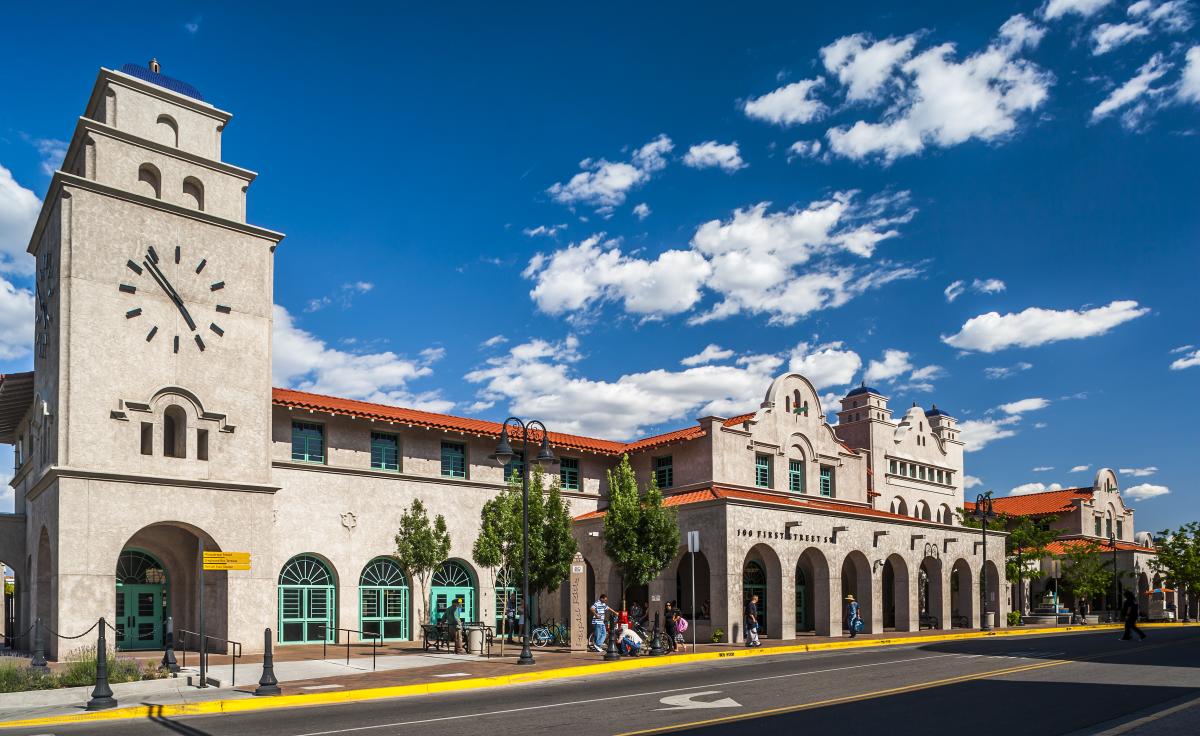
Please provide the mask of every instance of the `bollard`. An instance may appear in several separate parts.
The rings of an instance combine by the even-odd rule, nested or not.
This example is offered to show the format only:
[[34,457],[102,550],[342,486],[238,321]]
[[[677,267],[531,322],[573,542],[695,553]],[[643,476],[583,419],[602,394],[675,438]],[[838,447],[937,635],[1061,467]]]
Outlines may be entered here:
[[263,671],[258,686],[253,693],[257,696],[280,695],[281,691],[273,671],[272,632],[270,628],[265,628],[264,633]]
[[43,672],[47,671],[48,667],[44,654],[44,644],[43,640],[41,618],[37,617],[34,623],[34,651],[30,666],[32,668],[38,668]]
[[168,617],[166,623],[166,632],[165,637],[164,654],[160,666],[169,670],[173,676],[179,672],[180,668],[175,656],[174,647],[174,636],[173,617]]
[[661,645],[659,625],[659,615],[656,611],[654,618],[654,624],[652,636],[652,645],[649,652],[650,656],[660,656],[666,654]]
[[613,661],[618,660],[622,657],[616,647],[617,632],[615,626],[607,632],[607,649],[604,657],[604,661]]
[[102,616],[99,621],[99,629],[96,656],[96,675],[95,686],[92,692],[92,696],[86,705],[86,710],[91,711],[113,708],[117,706],[117,702],[109,685],[108,678],[105,620]]

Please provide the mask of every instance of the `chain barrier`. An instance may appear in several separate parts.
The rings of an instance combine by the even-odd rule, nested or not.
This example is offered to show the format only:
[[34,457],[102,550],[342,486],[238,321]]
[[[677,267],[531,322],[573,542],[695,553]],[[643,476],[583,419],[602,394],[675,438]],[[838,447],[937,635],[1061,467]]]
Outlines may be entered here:
[[90,628],[78,635],[72,636],[68,636],[62,635],[47,626],[44,627],[46,632],[61,639],[68,640],[72,640],[81,638],[96,629],[100,622],[98,619]]

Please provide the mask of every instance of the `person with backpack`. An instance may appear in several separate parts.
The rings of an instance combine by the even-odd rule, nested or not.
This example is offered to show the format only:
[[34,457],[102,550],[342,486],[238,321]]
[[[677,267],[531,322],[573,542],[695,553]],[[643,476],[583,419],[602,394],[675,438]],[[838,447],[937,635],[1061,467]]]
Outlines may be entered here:
[[687,631],[689,624],[687,620],[682,615],[678,608],[674,608],[673,613],[673,629],[674,633],[671,638],[671,652],[676,651],[678,643],[683,643],[683,633]]
[[451,631],[453,636],[455,654],[462,654],[462,631],[461,622],[463,599],[456,597],[451,606],[446,612],[444,620]]
[[849,634],[850,638],[855,638],[862,627],[860,615],[860,606],[853,595],[847,595],[845,600],[848,602],[848,617],[847,615]]
[[589,647],[598,652],[603,651],[606,640],[606,625],[609,609],[607,603],[608,599],[606,594],[601,594],[594,604],[590,607],[591,613],[591,620],[593,631],[593,642]]
[[1124,603],[1122,607],[1122,614],[1125,626],[1123,635],[1120,640],[1132,640],[1132,634],[1136,632],[1139,636],[1139,640],[1143,640],[1147,637],[1137,625],[1139,610],[1138,603],[1134,595],[1131,591],[1125,591],[1124,598]]
[[758,594],[753,594],[747,602],[745,612],[746,647],[757,647],[762,645],[759,639]]

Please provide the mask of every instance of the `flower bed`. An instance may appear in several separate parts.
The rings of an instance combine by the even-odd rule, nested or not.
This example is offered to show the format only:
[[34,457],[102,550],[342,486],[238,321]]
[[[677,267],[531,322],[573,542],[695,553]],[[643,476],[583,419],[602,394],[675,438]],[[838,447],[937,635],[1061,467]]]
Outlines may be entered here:
[[[0,656],[0,693],[33,691],[94,685],[96,669],[96,648],[92,646],[75,649],[66,654],[60,666],[47,672],[43,672],[29,666],[27,660]],[[113,650],[108,651],[108,674],[110,684],[158,679],[168,676],[166,671],[146,665],[138,660],[118,658]]]

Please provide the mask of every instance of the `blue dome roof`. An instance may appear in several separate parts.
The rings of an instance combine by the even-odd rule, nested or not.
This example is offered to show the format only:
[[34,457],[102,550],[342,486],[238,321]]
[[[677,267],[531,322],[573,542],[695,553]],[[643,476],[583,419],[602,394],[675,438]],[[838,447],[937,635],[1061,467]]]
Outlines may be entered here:
[[200,101],[205,101],[199,90],[190,84],[153,71],[148,68],[135,64],[124,64],[119,71],[127,75],[135,77],[175,92]]
[[873,388],[866,386],[864,382],[860,387],[854,389],[847,394],[848,397],[869,393],[880,395],[883,395]]
[[937,408],[935,403],[931,408],[931,409],[925,412],[927,417],[934,416],[950,416],[949,414]]

